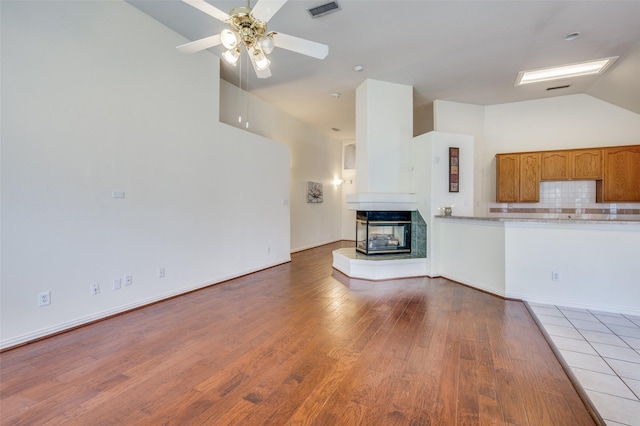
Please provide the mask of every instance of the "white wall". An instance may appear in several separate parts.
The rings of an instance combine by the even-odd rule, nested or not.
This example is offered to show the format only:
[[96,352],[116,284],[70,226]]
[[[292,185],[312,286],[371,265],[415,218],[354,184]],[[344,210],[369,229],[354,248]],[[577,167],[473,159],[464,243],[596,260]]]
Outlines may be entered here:
[[[289,260],[290,246],[289,207],[282,204],[289,196],[290,163],[288,146],[218,123],[219,71],[217,58],[212,55],[182,55],[174,49],[185,40],[124,2],[2,2],[2,185],[1,312],[0,345],[6,347],[126,309]],[[112,291],[112,280],[132,274],[133,286]],[[51,290],[51,306],[37,307],[37,293]],[[90,295],[91,283],[100,283],[101,294]],[[111,191],[125,191],[125,199],[111,199]],[[166,277],[158,278],[158,268],[166,268]]]
[[[474,187],[473,183],[474,169],[474,144],[473,137],[468,135],[454,134],[434,131],[415,137],[412,146],[413,170],[413,188],[418,204],[418,210],[427,224],[427,268],[430,276],[436,276],[440,274],[438,267],[439,260],[443,255],[437,244],[438,234],[437,230],[438,222],[434,220],[434,216],[443,214],[442,207],[453,206],[453,215],[460,216],[473,216],[473,207]],[[460,191],[456,193],[449,193],[449,147],[460,147]]]
[[503,297],[506,295],[505,234],[502,222],[478,221],[463,221],[456,219],[437,218],[434,222],[433,231],[435,235],[435,249],[437,253],[436,275],[442,276]]
[[474,191],[474,210],[473,214],[478,216],[485,215],[488,210],[486,201],[487,197],[484,193],[484,170],[486,166],[486,162],[484,158],[485,144],[485,106],[437,100],[434,103],[434,127],[436,131],[451,133],[456,133],[473,136],[474,144],[474,173],[473,177]]
[[[431,215],[443,214],[442,207],[453,206],[453,215],[460,216],[473,216],[474,210],[473,204],[474,198],[474,136],[459,134],[453,134],[435,131],[428,134],[432,136],[431,143],[432,147],[430,160],[431,172],[431,198],[432,202]],[[459,192],[449,192],[449,147],[459,148]]]
[[[291,153],[291,190],[286,202],[291,206],[291,251],[298,251],[342,239],[341,209],[343,205],[341,187],[333,184],[334,179],[342,176],[342,143],[277,109],[253,95],[239,89],[226,81],[221,80],[221,91],[220,121],[245,130],[245,122],[238,123],[238,114],[249,121],[248,131],[287,144]],[[323,184],[323,203],[306,203],[306,185],[307,181],[319,182]]]
[[347,162],[351,162],[353,159],[353,166],[355,166],[355,157],[351,157],[352,150],[348,156],[348,161],[344,161],[347,154],[346,147],[351,145],[355,148],[355,141],[343,141],[343,162],[342,177],[343,181],[341,185],[342,198],[341,205],[341,220],[342,230],[341,239],[355,241],[356,237],[356,211],[348,209],[347,204],[347,195],[356,193],[356,168],[344,168]]
[[548,150],[638,144],[640,135],[640,115],[584,94],[580,94],[490,106],[485,107],[485,128],[488,151],[503,152],[514,152],[532,150]]
[[[506,272],[508,284],[507,296],[542,303],[626,313],[640,315],[640,263],[637,258],[640,251],[640,224],[605,224],[601,225],[573,223],[566,225],[559,223],[542,224],[533,222],[506,222]],[[561,274],[559,281],[552,281],[552,270]]]
[[356,157],[358,176],[356,187],[358,193],[406,193],[410,191],[411,179],[409,168],[411,164],[410,147],[413,136],[413,107],[412,86],[403,85],[368,79],[356,89],[356,141],[357,146]]

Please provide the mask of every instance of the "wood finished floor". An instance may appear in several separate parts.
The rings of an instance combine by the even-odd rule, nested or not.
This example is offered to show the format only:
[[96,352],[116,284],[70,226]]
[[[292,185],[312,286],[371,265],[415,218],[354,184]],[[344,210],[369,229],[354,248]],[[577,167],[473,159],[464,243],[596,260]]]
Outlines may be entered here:
[[504,300],[442,279],[419,278],[377,282],[349,279],[331,268],[331,250],[352,244],[342,242],[294,254],[291,262],[1,353],[0,412],[2,425],[76,425],[261,425],[485,425],[588,425],[595,424],[522,302]]

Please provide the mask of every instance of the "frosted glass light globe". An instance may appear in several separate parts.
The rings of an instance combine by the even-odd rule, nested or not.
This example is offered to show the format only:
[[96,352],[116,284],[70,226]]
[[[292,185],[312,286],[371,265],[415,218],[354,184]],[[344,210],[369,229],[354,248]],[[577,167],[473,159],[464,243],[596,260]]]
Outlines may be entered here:
[[220,34],[221,42],[225,48],[230,49],[234,49],[238,45],[240,40],[238,34],[233,31],[229,29],[223,29]]

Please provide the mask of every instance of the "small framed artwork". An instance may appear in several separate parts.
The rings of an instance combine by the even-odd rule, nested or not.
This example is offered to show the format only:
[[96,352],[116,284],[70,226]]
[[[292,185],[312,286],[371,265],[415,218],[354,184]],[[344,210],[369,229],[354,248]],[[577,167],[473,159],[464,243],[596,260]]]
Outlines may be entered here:
[[322,183],[307,181],[307,203],[323,203],[323,188]]
[[459,148],[449,147],[449,192],[459,192]]

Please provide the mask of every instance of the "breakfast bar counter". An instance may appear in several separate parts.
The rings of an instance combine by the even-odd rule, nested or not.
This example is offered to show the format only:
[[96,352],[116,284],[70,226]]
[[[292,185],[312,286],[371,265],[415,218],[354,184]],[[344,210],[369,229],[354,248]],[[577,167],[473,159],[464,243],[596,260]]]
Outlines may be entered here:
[[569,306],[640,315],[640,221],[627,220],[548,219],[434,216],[432,228],[431,261],[433,265],[433,273],[503,297],[556,305]]
[[459,220],[484,221],[507,222],[527,222],[529,223],[534,222],[551,223],[574,224],[612,224],[635,225],[640,224],[640,220],[612,219],[607,220],[597,219],[578,219],[569,217],[565,219],[530,218],[507,218],[501,217],[455,216],[435,215],[436,218]]

